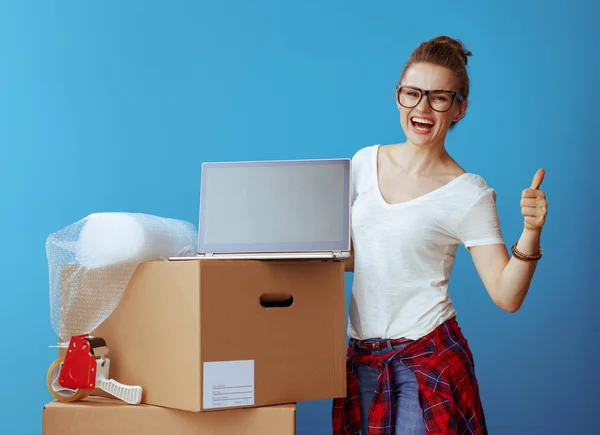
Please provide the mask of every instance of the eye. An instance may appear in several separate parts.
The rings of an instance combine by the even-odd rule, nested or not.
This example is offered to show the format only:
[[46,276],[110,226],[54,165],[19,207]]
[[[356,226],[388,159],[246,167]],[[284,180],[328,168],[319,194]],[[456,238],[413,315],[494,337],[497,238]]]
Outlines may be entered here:
[[416,90],[408,88],[402,88],[401,90],[401,94],[403,95],[412,97],[420,95],[418,94],[420,93]]

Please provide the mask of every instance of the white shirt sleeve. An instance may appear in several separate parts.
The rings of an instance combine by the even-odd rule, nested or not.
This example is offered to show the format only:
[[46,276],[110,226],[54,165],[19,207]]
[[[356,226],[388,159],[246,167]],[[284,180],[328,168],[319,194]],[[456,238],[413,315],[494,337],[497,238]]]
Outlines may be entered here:
[[472,206],[467,211],[464,217],[459,223],[457,232],[458,239],[467,247],[478,246],[490,244],[504,244],[504,240],[500,225],[498,213],[496,205],[496,192],[490,188],[485,188],[482,193]]

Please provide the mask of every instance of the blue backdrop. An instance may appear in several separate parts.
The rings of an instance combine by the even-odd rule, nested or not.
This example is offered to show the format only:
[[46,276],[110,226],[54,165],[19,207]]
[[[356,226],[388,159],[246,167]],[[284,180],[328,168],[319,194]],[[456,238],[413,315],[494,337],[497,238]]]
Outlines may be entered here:
[[[598,142],[595,130],[599,105],[598,2],[560,1],[447,2],[353,1],[156,1],[142,0],[90,2],[5,1],[0,4],[0,197],[2,202],[0,242],[0,329],[5,356],[0,360],[3,390],[0,411],[0,434],[41,434],[41,408],[51,399],[45,384],[46,372],[55,355],[56,339],[49,323],[48,274],[44,245],[47,235],[91,213],[101,211],[136,211],[197,222],[200,163],[209,160],[348,157],[363,146],[404,140],[392,93],[403,63],[417,43],[440,34],[461,38],[474,55],[470,60],[472,95],[467,117],[448,138],[448,150],[468,171],[480,173],[498,193],[498,206],[506,241],[510,246],[523,229],[518,199],[540,166],[548,170],[542,187],[549,199],[549,214],[542,241],[545,252],[523,308],[513,315],[500,311],[489,299],[465,250],[461,248],[450,287],[462,327],[473,348],[491,435],[592,433],[598,429],[594,415],[600,407],[600,357],[597,345],[599,292],[595,271],[598,237]],[[330,433],[330,401],[299,404],[297,423],[298,435]],[[353,275],[347,274],[348,293]]]

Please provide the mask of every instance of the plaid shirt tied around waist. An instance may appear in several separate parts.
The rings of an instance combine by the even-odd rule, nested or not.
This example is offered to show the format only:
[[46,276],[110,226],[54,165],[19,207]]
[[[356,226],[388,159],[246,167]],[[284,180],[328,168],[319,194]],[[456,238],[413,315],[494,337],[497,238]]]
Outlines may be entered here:
[[360,431],[360,410],[358,394],[358,383],[355,371],[355,366],[363,364],[380,369],[376,391],[369,412],[369,434],[362,435],[394,435],[395,407],[392,382],[393,376],[392,361],[397,361],[409,367],[415,375],[419,386],[419,394],[427,435],[488,435],[485,418],[479,394],[479,387],[475,374],[472,354],[455,318],[451,318],[422,338],[397,351],[391,351],[383,356],[355,353],[350,345],[348,349],[347,362],[347,397],[334,399],[332,414],[333,435],[358,435]]

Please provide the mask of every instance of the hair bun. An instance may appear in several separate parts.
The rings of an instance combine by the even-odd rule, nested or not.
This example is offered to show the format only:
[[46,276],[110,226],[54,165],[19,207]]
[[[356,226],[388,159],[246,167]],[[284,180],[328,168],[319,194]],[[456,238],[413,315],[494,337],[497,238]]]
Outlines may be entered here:
[[429,42],[436,44],[443,44],[451,47],[456,53],[463,61],[467,65],[469,56],[472,56],[472,52],[466,49],[461,41],[447,36],[439,36],[433,39]]

